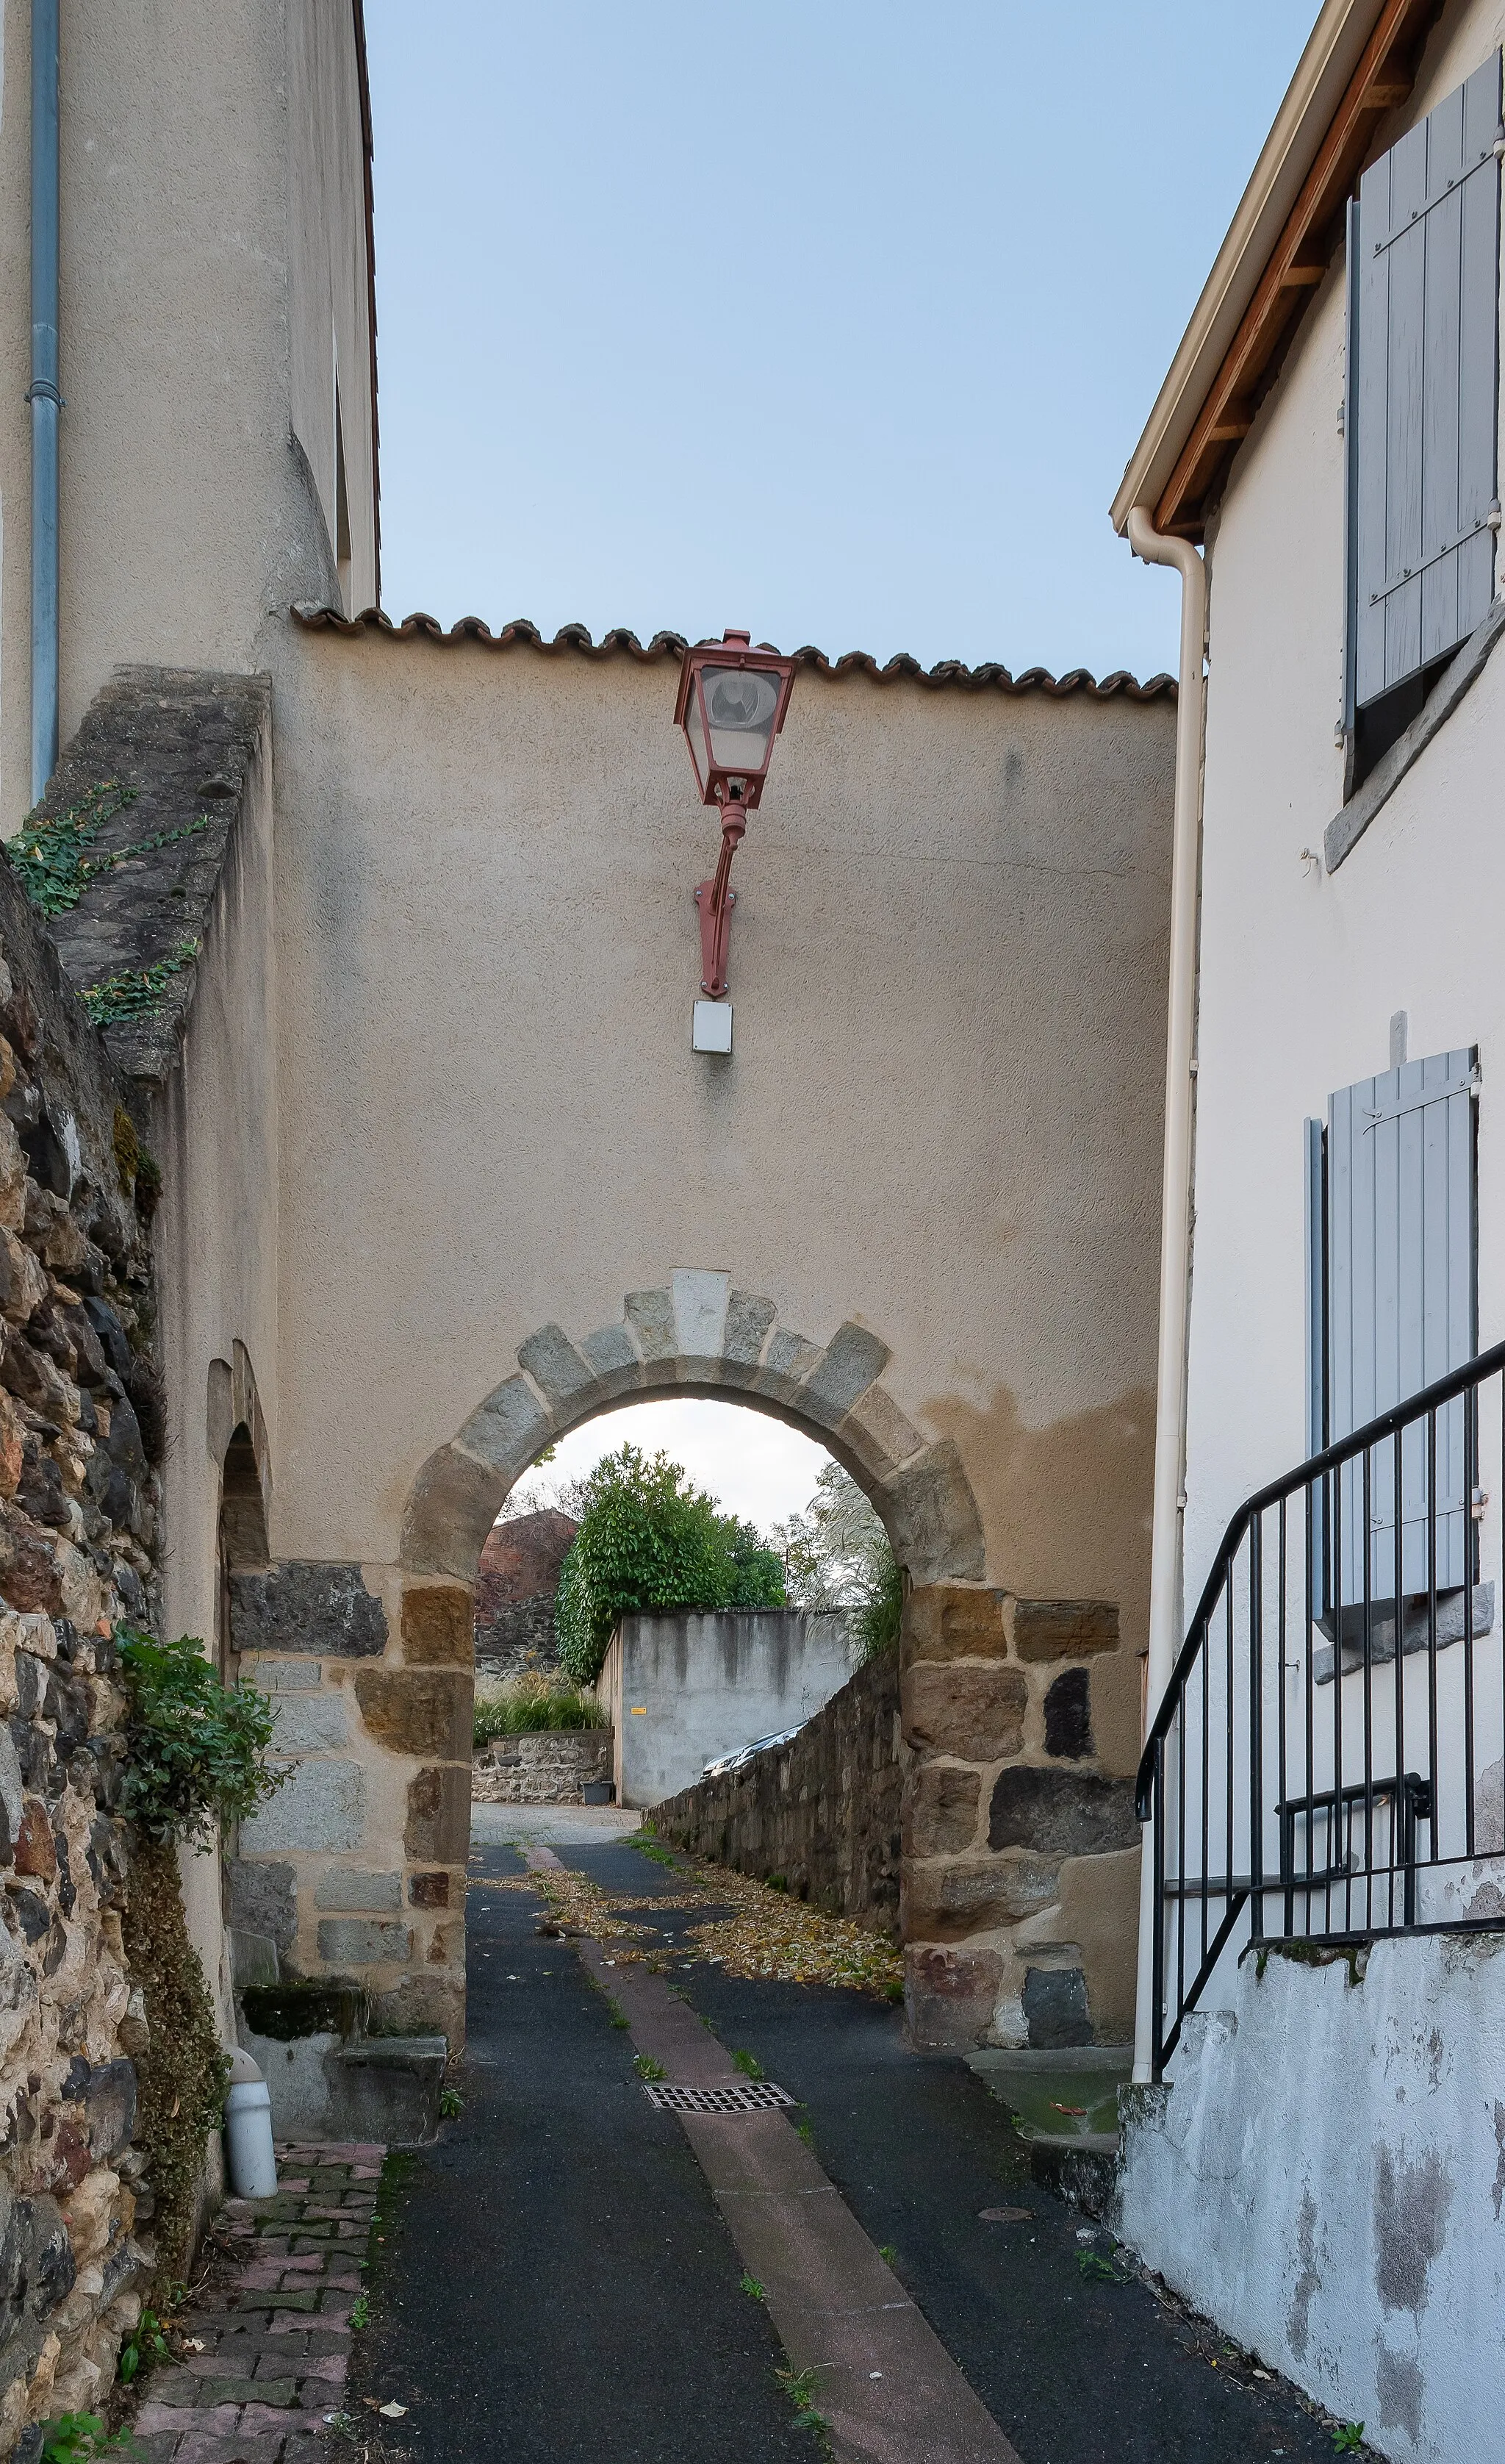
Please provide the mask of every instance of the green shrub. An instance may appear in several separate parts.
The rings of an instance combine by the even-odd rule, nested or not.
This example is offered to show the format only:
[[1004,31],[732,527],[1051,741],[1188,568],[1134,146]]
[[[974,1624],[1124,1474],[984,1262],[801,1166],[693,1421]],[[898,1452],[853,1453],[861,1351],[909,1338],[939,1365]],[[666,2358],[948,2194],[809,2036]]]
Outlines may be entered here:
[[156,1842],[184,1841],[202,1852],[211,1847],[216,1830],[247,1817],[282,1784],[288,1772],[268,1770],[263,1759],[273,1730],[270,1699],[247,1684],[225,1686],[195,1637],[165,1644],[141,1630],[121,1629],[120,1651],[131,1697],[121,1812],[144,1837]]
[[629,1444],[598,1463],[585,1485],[585,1501],[577,1536],[564,1561],[556,1598],[556,1630],[561,1663],[577,1684],[589,1684],[600,1672],[614,1627],[625,1612],[782,1606],[786,1600],[782,1564],[752,1527],[721,1511],[714,1498],[691,1485],[685,1471],[661,1451],[650,1460]]
[[499,1737],[549,1731],[569,1731],[606,1726],[608,1713],[595,1696],[567,1683],[553,1683],[541,1674],[531,1673],[485,1693],[477,1693],[474,1708],[474,1744],[478,1749]]

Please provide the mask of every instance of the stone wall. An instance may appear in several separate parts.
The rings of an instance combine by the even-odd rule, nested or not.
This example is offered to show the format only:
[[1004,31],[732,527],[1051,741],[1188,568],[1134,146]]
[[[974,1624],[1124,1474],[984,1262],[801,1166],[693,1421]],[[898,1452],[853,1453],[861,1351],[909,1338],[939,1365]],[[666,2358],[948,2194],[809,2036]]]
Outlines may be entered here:
[[613,1735],[609,1727],[578,1731],[546,1731],[499,1738],[474,1754],[471,1787],[471,1802],[497,1804],[583,1804],[586,1785],[610,1782],[612,1773]]
[[137,2105],[134,2060],[149,2043],[142,1998],[126,1973],[120,1916],[127,1887],[126,1836],[118,1815],[126,1699],[116,1673],[118,1626],[154,1618],[163,1418],[147,1227],[148,1176],[136,1177],[125,1090],[8,867],[0,866],[0,2455],[39,2453],[38,2418],[93,2404],[108,2382],[153,2262],[143,2155],[131,2145]]
[[795,1893],[832,1913],[875,1919],[897,1932],[900,1902],[901,1806],[903,1762],[898,1656],[890,1653],[863,1665],[787,1746],[767,1749],[738,1772],[698,1783],[655,1807],[653,1820],[661,1835],[688,1853],[761,1878],[779,1874]]
[[576,1534],[577,1524],[561,1511],[547,1508],[495,1524],[482,1551],[475,1586],[475,1655],[477,1677],[483,1681],[500,1682],[534,1669],[551,1673],[558,1664],[554,1623],[554,1606],[560,1567]]
[[902,1686],[904,1734],[911,1754],[905,1779],[904,1925],[910,2029],[918,2044],[959,2049],[983,2043],[1039,2048],[1128,2040],[1133,2031],[1140,1850],[1131,1779],[1103,1770],[1099,1756],[1095,1676],[1119,1650],[1117,1606],[1085,1600],[1026,1600],[983,1585],[940,1584],[918,1588],[905,1603]]

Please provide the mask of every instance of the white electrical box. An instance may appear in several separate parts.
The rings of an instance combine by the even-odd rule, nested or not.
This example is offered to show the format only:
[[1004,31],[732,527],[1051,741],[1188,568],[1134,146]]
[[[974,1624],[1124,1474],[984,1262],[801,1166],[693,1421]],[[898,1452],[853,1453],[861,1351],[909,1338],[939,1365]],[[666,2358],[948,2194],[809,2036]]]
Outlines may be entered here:
[[730,1001],[700,1000],[693,1004],[692,1047],[695,1051],[722,1055],[730,1054],[732,1048],[732,1011]]

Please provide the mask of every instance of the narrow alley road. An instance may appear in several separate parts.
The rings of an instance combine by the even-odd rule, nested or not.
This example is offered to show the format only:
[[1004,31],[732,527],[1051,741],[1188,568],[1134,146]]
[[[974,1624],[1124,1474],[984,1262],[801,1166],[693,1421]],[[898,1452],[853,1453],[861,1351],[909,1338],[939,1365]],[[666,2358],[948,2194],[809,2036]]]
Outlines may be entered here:
[[[828,2342],[853,2283],[853,2332],[886,2334],[899,2363],[838,2424],[837,2455],[917,2464],[933,2415],[938,2455],[998,2464],[1228,2464],[1331,2457],[1331,2437],[1278,2382],[1254,2383],[1216,2341],[1169,2315],[1143,2285],[1085,2274],[1112,2246],[1030,2179],[1026,2155],[1003,2109],[961,2062],[907,2053],[897,2011],[851,1991],[737,1981],[702,1961],[672,1971],[682,2001],[638,1968],[606,1974],[596,1947],[539,1933],[542,1893],[477,1887],[469,1895],[470,2028],[463,2116],[416,2159],[371,2274],[371,2328],[358,2342],[356,2393],[407,2404],[400,2445],[419,2464],[758,2464],[819,2453],[776,2373],[792,2369],[768,2301],[746,2290],[748,2231],[736,2205],[737,2122],[683,2123],[651,2105],[633,2063],[649,2038],[714,2076],[740,2050],[799,2101],[802,2146],[783,2121],[752,2119],[776,2178],[754,2192],[818,2196],[824,2241],[842,2282],[804,2305]],[[622,1898],[675,1894],[675,1878],[622,1843],[578,1845],[563,1825],[557,1856]],[[525,1871],[517,1849],[477,1846],[471,1881],[483,1884]],[[786,2289],[778,2319],[802,2367],[801,2328]],[[665,1909],[658,1921],[670,1938],[700,1915]],[[620,1991],[626,2029],[586,1969]],[[712,2194],[712,2180],[745,2247],[740,2252]],[[687,2036],[690,2010],[709,2027]]]

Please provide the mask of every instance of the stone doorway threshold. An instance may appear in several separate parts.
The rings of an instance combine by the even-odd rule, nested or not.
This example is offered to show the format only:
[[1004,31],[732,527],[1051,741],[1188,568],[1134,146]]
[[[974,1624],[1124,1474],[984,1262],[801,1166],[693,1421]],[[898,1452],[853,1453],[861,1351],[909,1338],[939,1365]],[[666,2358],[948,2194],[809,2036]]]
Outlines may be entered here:
[[[1019,2464],[1018,2456],[796,2130],[781,2111],[734,2115],[681,2113],[678,2118],[747,2270],[764,2288],[770,2314],[795,2371],[816,2371],[816,2405],[827,2420],[837,2464]],[[613,1965],[596,1942],[582,1937],[575,1947],[589,1974],[620,2005],[638,2053],[662,2065],[670,2082],[691,2087],[740,2086],[743,2079],[720,2041],[663,1980],[640,1967]],[[560,1861],[547,1846],[533,1842],[523,1851],[533,1870],[558,1868]]]

